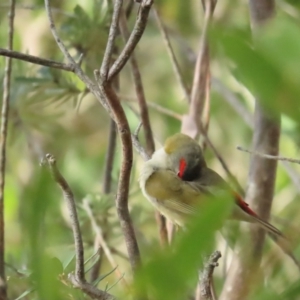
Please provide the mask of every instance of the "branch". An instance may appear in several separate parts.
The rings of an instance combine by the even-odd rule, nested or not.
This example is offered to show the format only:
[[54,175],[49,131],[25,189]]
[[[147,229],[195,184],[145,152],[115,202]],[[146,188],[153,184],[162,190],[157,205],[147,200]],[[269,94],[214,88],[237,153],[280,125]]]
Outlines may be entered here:
[[238,97],[228,88],[218,79],[214,78],[212,80],[212,85],[213,89],[217,91],[223,98],[226,102],[230,104],[234,109],[242,118],[248,126],[252,129],[253,129],[253,117],[250,113],[243,105]]
[[194,74],[194,76],[191,94],[191,99],[189,109],[189,113],[183,117],[182,126],[181,131],[189,135],[194,138],[198,137],[200,133],[200,126],[201,120],[203,113],[204,108],[206,104],[209,100],[210,84],[209,85],[210,77],[210,72],[209,68],[210,62],[209,51],[207,39],[207,33],[210,22],[214,9],[215,4],[214,0],[206,0],[204,7],[205,12],[205,16],[202,34],[200,40],[200,48],[197,59]]
[[108,147],[105,160],[105,165],[104,178],[102,186],[102,190],[104,194],[108,194],[112,191],[111,190],[112,172],[116,146],[116,138],[117,134],[116,130],[116,126],[115,122],[111,119],[110,124],[109,138],[108,143]]
[[[116,122],[118,130],[120,134],[122,145],[122,163],[116,200],[116,206],[122,230],[124,235],[130,262],[134,271],[140,262],[140,255],[134,231],[130,217],[128,207],[128,194],[130,179],[130,175],[132,164],[132,147],[129,126],[123,109],[118,99],[110,85],[112,77],[110,74],[107,79],[101,78],[99,70],[95,70],[95,76],[97,80],[97,85],[92,82],[84,73],[78,64],[74,60],[63,43],[58,36],[49,5],[49,0],[45,0],[45,6],[48,16],[51,31],[59,47],[66,58],[73,66],[76,74],[87,86],[107,111],[112,119]],[[148,14],[153,1],[149,0],[144,0],[142,4],[137,22],[129,40],[115,64],[112,72],[113,76],[117,74],[124,65],[140,38],[146,25]]]
[[118,277],[127,286],[126,280],[125,279],[122,273],[119,271],[118,266],[111,252],[111,251],[106,242],[101,228],[97,223],[89,203],[88,200],[89,199],[85,199],[84,198],[82,207],[86,212],[90,220],[92,228],[100,245],[113,269],[115,269]]
[[66,47],[59,37],[54,23],[53,18],[51,11],[49,0],[45,0],[45,7],[47,14],[49,22],[49,25],[53,36],[59,48],[74,70],[75,74],[85,83],[88,88],[102,105],[113,119],[113,115],[110,108],[107,103],[105,97],[101,94],[97,85],[84,73],[79,64],[77,64],[70,54]]
[[69,274],[69,279],[76,288],[80,288],[83,292],[95,299],[104,300],[113,300],[114,298],[109,294],[94,287],[86,282],[85,278],[84,269],[84,251],[81,232],[77,212],[73,193],[67,182],[58,169],[56,164],[56,160],[54,156],[50,154],[47,154],[41,163],[43,165],[48,165],[49,170],[55,181],[59,185],[62,190],[64,199],[67,205],[70,217],[74,240],[75,245],[76,263],[75,270],[75,274]]
[[[144,91],[142,80],[137,61],[133,51],[130,58],[130,63],[133,80],[137,97],[138,107],[139,105],[141,119],[144,130],[146,143],[146,148],[150,156],[155,151],[155,147],[154,142],[151,126],[149,118],[148,110],[146,101]],[[123,12],[120,19],[120,30],[122,35],[125,42],[129,39],[129,33],[127,25],[127,22],[125,18],[124,12]]]
[[286,161],[295,163],[300,164],[300,160],[292,158],[282,157],[284,156],[278,156],[261,153],[257,151],[252,150],[248,150],[240,146],[237,146],[236,148],[241,151],[252,154],[259,156],[263,158],[280,161]]
[[63,195],[67,205],[70,216],[71,224],[73,232],[74,240],[75,244],[76,262],[75,275],[80,281],[84,280],[84,254],[82,238],[78,219],[75,202],[73,193],[66,180],[61,174],[58,169],[56,165],[56,160],[54,156],[50,154],[46,154],[45,159],[45,163],[43,160],[42,164],[48,163],[49,169],[55,181],[60,187],[62,189]]
[[190,101],[190,97],[188,89],[185,84],[183,78],[182,72],[180,68],[179,64],[177,60],[170,41],[169,36],[165,27],[159,15],[158,11],[154,8],[153,10],[156,19],[164,41],[170,57],[174,72],[183,92],[184,96],[189,103]]
[[140,6],[137,19],[131,34],[124,48],[121,53],[117,59],[114,63],[109,72],[108,79],[108,81],[111,81],[114,76],[119,73],[126,63],[130,57],[140,39],[141,38],[146,26],[150,9],[153,3],[153,0],[143,0]]
[[132,143],[135,149],[144,160],[146,161],[150,159],[150,157],[143,146],[140,143],[136,135],[131,134]]
[[107,292],[100,290],[92,285],[85,281],[79,281],[73,274],[69,274],[68,277],[70,281],[76,289],[77,288],[78,288],[88,295],[93,299],[104,300],[115,300],[115,298]]
[[[171,110],[156,103],[151,101],[147,101],[147,106],[167,116],[171,117],[180,121],[182,121],[182,115],[179,114]],[[138,100],[136,98],[124,95],[118,94],[119,98],[121,98],[121,100],[124,100],[128,102],[133,102]]]
[[123,2],[123,0],[115,0],[114,2],[114,6],[112,19],[111,23],[107,42],[105,51],[100,70],[100,75],[103,80],[107,80],[107,77],[110,65],[111,57],[113,53],[114,46],[114,42],[118,31],[118,23],[121,10]]
[[[143,85],[139,69],[138,64],[133,51],[130,58],[130,62],[131,70],[133,77],[134,84],[138,102],[142,124],[144,129],[146,144],[146,148],[149,155],[152,155],[155,150],[155,146],[148,112],[148,109],[145,97]],[[158,225],[160,235],[160,239],[162,244],[167,244],[167,234],[166,223],[164,217],[160,213],[156,211],[156,218]],[[120,29],[124,40],[127,41],[129,37],[129,33],[127,25],[127,21],[123,12],[120,19]]]
[[212,300],[214,299],[211,291],[212,289],[213,274],[214,270],[218,265],[218,261],[222,256],[220,252],[218,251],[214,251],[208,258],[204,263],[204,265],[203,269],[200,273],[199,279],[200,283],[199,284],[197,293],[196,300]]
[[229,180],[238,191],[242,194],[244,194],[244,190],[243,189],[236,178],[231,172],[228,166],[223,158],[217,149],[211,141],[207,134],[207,133],[203,127],[202,123],[199,123],[199,125],[200,131],[205,140],[205,141],[207,144],[211,149],[221,164],[229,179]]
[[[129,125],[124,111],[117,96],[110,85],[110,84],[103,82],[99,86],[101,92],[107,100],[111,109],[113,112],[115,121],[120,135],[122,147],[122,160],[116,199],[116,206],[119,219],[124,236],[131,266],[134,272],[140,263],[140,254],[134,230],[128,208],[128,199],[130,179],[133,158],[131,138]],[[98,79],[100,74],[95,70],[95,75]]]
[[74,72],[74,66],[46,59],[41,58],[36,56],[33,56],[28,54],[24,54],[19,52],[6,49],[0,48],[0,55],[20,60],[29,62],[31,63],[40,65],[57,69],[66,70],[64,71]]
[[[251,239],[250,246],[244,246],[236,259],[232,261],[226,281],[220,299],[225,300],[229,299],[232,300],[245,299],[249,293],[253,284],[257,276],[257,268],[261,258],[264,242],[265,233],[262,229],[252,225],[251,228]],[[246,201],[250,203],[259,216],[264,220],[269,219],[273,196],[276,176],[277,160],[268,160],[258,156],[253,155],[251,159],[248,181],[248,187],[246,195]],[[280,132],[280,114],[270,116],[261,106],[258,99],[256,100],[254,124],[253,145],[253,149],[258,152],[265,153],[275,156],[278,155]],[[266,22],[269,17],[274,14],[275,5],[273,0],[250,0],[251,20],[255,28]]]
[[[5,227],[4,218],[4,198],[5,180],[6,158],[6,145],[8,125],[10,94],[11,81],[12,63],[11,58],[6,58],[5,65],[3,88],[3,95],[1,115],[0,136],[0,299],[5,300],[7,296],[6,280],[5,273],[5,264],[4,260],[5,254],[5,232],[4,225]],[[15,4],[15,0],[11,0],[10,5],[8,20],[8,49],[12,50],[13,46],[14,28]]]

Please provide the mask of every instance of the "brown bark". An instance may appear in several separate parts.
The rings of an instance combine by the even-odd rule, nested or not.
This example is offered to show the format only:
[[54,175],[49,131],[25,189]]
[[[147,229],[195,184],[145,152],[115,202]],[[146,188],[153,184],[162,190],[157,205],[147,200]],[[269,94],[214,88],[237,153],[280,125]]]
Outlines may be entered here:
[[[259,277],[258,268],[262,253],[264,242],[265,232],[254,225],[251,225],[251,236],[246,243],[232,263],[220,298],[222,300],[233,300],[246,299],[250,292],[254,282]],[[253,155],[251,159],[248,181],[246,200],[262,219],[268,220],[272,203],[276,175],[277,161],[268,159]],[[269,115],[261,106],[257,99],[255,110],[253,145],[254,150],[260,152],[273,155],[278,155],[280,132],[280,116]],[[274,14],[274,1],[270,0],[249,0],[251,20],[253,29],[259,27],[269,18]]]

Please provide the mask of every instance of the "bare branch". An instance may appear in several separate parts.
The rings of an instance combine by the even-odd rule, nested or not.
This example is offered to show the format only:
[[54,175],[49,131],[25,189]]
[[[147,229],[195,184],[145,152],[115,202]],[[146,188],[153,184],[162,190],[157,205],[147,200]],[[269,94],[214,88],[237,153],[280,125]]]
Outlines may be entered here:
[[64,44],[59,37],[54,23],[53,18],[51,11],[49,0],[45,0],[45,8],[47,12],[49,23],[50,28],[53,36],[57,44],[61,51],[72,66],[74,69],[74,71],[79,78],[85,83],[89,90],[93,93],[96,98],[102,105],[106,110],[113,119],[113,115],[111,110],[106,101],[105,97],[101,94],[97,85],[97,84],[93,83],[89,77],[83,72],[81,68],[75,61],[72,57]]
[[145,29],[150,9],[153,3],[153,0],[143,0],[140,6],[138,16],[135,24],[131,34],[125,46],[120,55],[111,68],[109,72],[108,79],[108,81],[112,80],[112,79],[124,66],[128,60],[140,39]]
[[[179,114],[171,110],[160,105],[156,103],[151,101],[147,101],[147,106],[167,116],[171,117],[180,121],[182,121],[182,115]],[[137,101],[135,97],[132,97],[124,95],[118,94],[119,98],[121,98],[121,100],[126,100],[124,101],[130,102]]]
[[68,274],[68,277],[73,286],[80,289],[85,293],[91,297],[92,299],[105,300],[115,300],[115,298],[107,292],[100,290],[92,285],[85,281],[80,281],[72,274]]
[[[11,58],[6,58],[5,62],[5,66],[3,88],[3,96],[1,114],[0,137],[0,299],[5,300],[7,296],[4,258],[5,256],[5,234],[4,230],[5,226],[4,219],[4,196],[5,180],[6,158],[6,145],[8,125],[9,109],[10,95],[11,79],[12,63]],[[8,49],[13,50],[14,25],[15,7],[15,0],[11,0],[8,18]]]
[[182,115],[179,114],[158,104],[154,102],[148,101],[147,104],[150,108],[154,109],[159,112],[167,116],[171,117],[180,121],[182,121]]
[[218,265],[218,261],[222,256],[220,252],[219,251],[215,251],[210,255],[204,263],[204,266],[199,275],[199,284],[197,293],[196,300],[212,300],[214,299],[211,291],[212,287],[213,275],[214,270]]
[[50,154],[46,154],[45,159],[48,164],[49,168],[54,179],[59,186],[62,190],[64,198],[66,202],[70,216],[73,233],[75,245],[76,261],[75,275],[80,281],[84,280],[84,252],[81,232],[78,218],[76,208],[73,192],[65,179],[61,174],[58,169],[56,165],[56,160],[54,156]]
[[[229,299],[232,300],[245,299],[247,296],[256,277],[258,266],[261,258],[264,242],[265,232],[256,226],[251,225],[251,243],[241,251],[236,259],[232,261],[220,299],[225,300]],[[269,219],[274,191],[277,164],[277,160],[268,160],[254,154],[251,159],[246,197],[246,201],[250,203],[259,216],[264,220]],[[280,132],[280,118],[279,113],[275,116],[270,116],[267,111],[262,108],[258,100],[256,100],[254,124],[253,145],[253,149],[258,152],[269,154],[274,156],[278,155]],[[268,18],[274,14],[274,0],[250,0],[250,4],[251,20],[254,26],[257,27],[266,22]]]
[[107,42],[105,51],[100,70],[100,75],[101,79],[106,81],[110,65],[112,53],[113,53],[114,46],[114,42],[118,31],[118,23],[121,10],[123,2],[123,0],[115,0],[114,3],[114,7],[112,19],[109,32],[108,40]]
[[231,172],[228,166],[223,158],[217,149],[211,141],[207,134],[202,125],[202,123],[199,123],[199,125],[200,131],[205,140],[205,141],[207,144],[211,149],[221,164],[227,175],[229,179],[229,180],[234,186],[241,194],[244,194],[244,190],[243,189],[236,178]]
[[[148,110],[146,101],[144,91],[141,75],[139,70],[138,63],[134,54],[133,50],[130,59],[131,72],[132,72],[135,89],[138,103],[140,111],[141,120],[142,122],[145,135],[146,144],[146,148],[150,156],[155,151],[155,147],[154,142],[151,126],[149,118]],[[126,42],[129,38],[129,33],[127,25],[127,20],[126,22],[124,11],[120,18],[120,28],[123,38]]]
[[75,246],[76,262],[75,271],[75,275],[69,274],[69,279],[75,287],[79,288],[85,293],[95,299],[104,300],[112,300],[115,298],[107,293],[98,289],[87,283],[85,279],[84,266],[84,251],[81,232],[77,212],[73,193],[67,182],[58,169],[56,164],[56,160],[54,156],[50,154],[46,154],[45,158],[42,160],[41,164],[43,165],[47,164],[52,175],[55,181],[60,187],[62,190],[64,199],[67,205],[70,217],[74,240]]
[[191,94],[191,99],[189,109],[189,113],[183,117],[182,126],[181,131],[189,135],[194,138],[198,137],[200,133],[200,125],[204,107],[206,102],[209,101],[209,86],[210,74],[209,65],[210,65],[209,58],[209,51],[207,39],[207,33],[209,25],[214,9],[214,0],[206,0],[204,5],[205,13],[205,18],[204,22],[203,29],[200,41],[200,49],[198,55],[194,73],[194,76]]
[[89,204],[88,199],[84,199],[82,207],[86,212],[90,220],[92,228],[98,240],[100,245],[113,269],[115,269],[115,271],[119,279],[122,279],[122,282],[127,286],[126,280],[125,279],[122,273],[119,271],[118,266],[113,256],[109,247],[106,242],[101,228],[97,223],[91,208]]
[[143,146],[142,146],[137,138],[137,136],[132,134],[131,137],[133,146],[134,146],[136,150],[142,158],[146,161],[150,159],[150,157]]
[[[148,152],[151,156],[155,150],[155,146],[148,112],[141,76],[139,69],[138,64],[133,51],[130,58],[130,64],[137,97],[139,107],[140,111],[141,120],[143,125],[145,136],[147,153]],[[161,244],[167,244],[167,230],[165,225],[166,223],[164,217],[160,213],[156,212],[156,219],[158,224],[160,236]],[[120,29],[124,40],[127,41],[129,37],[129,33],[125,16],[124,12],[123,12],[120,19]]]
[[[103,83],[99,85],[101,92],[107,100],[114,115],[114,118],[120,135],[122,147],[122,161],[117,192],[116,201],[116,206],[122,230],[124,235],[130,263],[134,272],[140,263],[140,254],[128,208],[128,199],[130,179],[133,158],[131,137],[129,125],[124,111],[115,93],[109,84],[103,82]],[[95,70],[96,77],[98,77],[97,70]]]
[[163,38],[170,57],[175,75],[182,89],[184,96],[189,103],[190,101],[190,97],[188,89],[185,84],[183,78],[182,72],[180,68],[179,64],[177,60],[170,41],[169,36],[165,27],[159,15],[158,11],[154,8],[153,11]]
[[107,155],[106,153],[105,164],[104,179],[103,181],[102,190],[104,194],[109,194],[111,191],[111,176],[115,154],[116,144],[116,135],[117,135],[115,122],[111,119],[110,124],[109,139],[108,144]]
[[257,151],[251,150],[249,150],[240,146],[237,146],[236,149],[241,151],[252,154],[259,156],[263,158],[274,160],[282,161],[286,161],[295,163],[300,164],[300,160],[292,158],[282,157],[284,156],[278,156],[261,153]]
[[40,65],[57,69],[66,70],[64,71],[74,72],[74,67],[71,65],[66,64],[46,59],[41,58],[36,56],[33,56],[28,54],[24,54],[19,52],[6,49],[0,48],[0,55],[20,60],[29,62],[31,63]]
[[219,79],[213,78],[212,79],[212,87],[222,96],[223,96],[224,100],[232,106],[235,110],[243,119],[248,126],[253,129],[253,117],[250,113],[241,103],[241,102],[235,94],[222,83]]

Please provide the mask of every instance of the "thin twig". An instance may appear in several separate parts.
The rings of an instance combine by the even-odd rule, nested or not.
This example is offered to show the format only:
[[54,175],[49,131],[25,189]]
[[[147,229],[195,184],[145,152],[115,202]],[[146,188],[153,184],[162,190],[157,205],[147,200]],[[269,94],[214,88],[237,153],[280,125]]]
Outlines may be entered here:
[[182,115],[172,111],[172,110],[166,108],[154,102],[148,101],[147,104],[150,108],[154,109],[159,112],[167,116],[171,117],[180,121],[182,121]]
[[132,134],[131,135],[132,143],[135,149],[143,159],[144,160],[146,161],[150,159],[150,157],[147,152],[145,148],[141,145],[136,135]]
[[177,60],[170,41],[169,36],[165,27],[162,21],[156,8],[154,8],[153,11],[156,19],[164,41],[170,57],[174,72],[183,92],[184,96],[189,103],[190,101],[190,97],[188,89],[183,79],[182,71],[181,70],[179,64]]
[[[106,153],[104,172],[104,176],[102,184],[102,190],[103,194],[108,194],[111,192],[112,174],[113,164],[115,156],[116,144],[116,136],[117,138],[116,126],[115,122],[111,119],[110,121],[110,125],[108,141],[108,147]],[[98,278],[102,260],[103,248],[99,244],[99,240],[96,236],[95,240],[94,245],[95,243],[95,248],[99,248],[100,246],[100,253],[98,261],[96,262],[91,271],[90,280],[92,282],[93,282]],[[104,216],[104,223],[106,224],[107,220],[106,216]],[[105,232],[103,235],[105,239]]]
[[50,0],[45,0],[45,7],[47,14],[49,22],[49,25],[53,36],[58,46],[65,57],[74,70],[76,74],[86,85],[91,92],[106,110],[113,119],[113,115],[111,110],[107,103],[105,98],[100,92],[97,84],[96,84],[85,74],[81,68],[75,61],[69,52],[64,44],[59,37],[54,22],[50,6]]
[[85,281],[78,281],[73,274],[69,274],[68,277],[74,287],[81,289],[83,291],[93,299],[104,300],[115,300],[115,297],[114,297],[110,294],[104,291],[100,290],[92,285]]
[[31,63],[40,65],[44,66],[63,70],[71,72],[74,72],[74,67],[71,65],[66,64],[46,59],[41,58],[36,56],[28,55],[30,54],[25,54],[7,49],[0,48],[0,55],[3,56],[13,58],[20,60],[29,62]]
[[213,152],[221,164],[229,179],[229,180],[239,192],[240,193],[243,195],[244,194],[244,190],[241,186],[236,178],[231,172],[227,164],[217,149],[211,141],[204,129],[202,125],[202,123],[200,123],[200,131],[205,140],[205,141],[210,148]]
[[[182,115],[171,110],[156,103],[151,101],[147,101],[147,106],[167,116],[171,117],[180,121],[182,121]],[[135,97],[125,96],[127,95],[122,95],[118,94],[119,98],[121,98],[121,100],[124,100],[128,102],[133,102],[137,101]]]
[[218,251],[214,251],[210,256],[204,263],[204,266],[200,273],[199,280],[200,281],[199,286],[199,291],[197,294],[196,300],[213,300],[213,296],[211,291],[213,278],[213,274],[214,270],[218,265],[218,261],[222,256],[220,252]]
[[[140,112],[141,119],[145,135],[146,144],[146,148],[150,156],[155,150],[155,146],[151,127],[145,95],[141,75],[139,69],[138,63],[135,56],[134,51],[133,51],[130,58],[130,62],[131,70],[137,98],[137,100]],[[126,22],[124,11],[120,18],[120,30],[124,40],[127,41],[129,37],[129,33],[127,25],[127,20]]]
[[[241,104],[236,95],[217,79],[213,79],[213,85],[216,89],[232,107],[237,113],[252,130],[254,126],[253,122],[253,118],[249,111],[243,106]],[[300,191],[300,177],[298,173],[285,161],[280,161],[283,166],[289,177],[290,177],[298,191],[299,193]]]
[[117,134],[116,130],[116,126],[115,122],[111,119],[110,124],[109,134],[109,138],[107,152],[105,160],[105,164],[104,177],[102,186],[102,190],[104,194],[108,194],[112,191],[111,190],[112,172],[116,146],[116,138]]
[[209,57],[209,51],[207,39],[207,33],[210,22],[214,9],[214,0],[206,0],[205,11],[205,16],[203,28],[202,33],[200,40],[200,47],[195,68],[192,88],[190,100],[189,113],[183,117],[182,126],[181,131],[189,135],[194,138],[198,137],[200,133],[200,125],[203,111],[206,101],[209,101],[209,85],[208,83],[210,75],[209,64],[210,66]]
[[66,202],[70,216],[73,233],[75,245],[76,260],[75,275],[77,279],[81,281],[84,280],[84,252],[82,238],[75,202],[73,193],[70,187],[65,179],[61,174],[58,169],[56,165],[56,160],[54,156],[50,154],[46,154],[45,159],[48,164],[49,168],[54,179],[59,186],[62,190],[64,198]]
[[112,20],[110,26],[110,28],[108,38],[105,51],[100,70],[100,75],[102,79],[106,81],[109,70],[111,59],[111,55],[112,57],[114,47],[114,43],[118,30],[118,26],[119,18],[123,2],[123,0],[115,0],[114,2],[114,6]]
[[43,165],[47,164],[52,175],[55,181],[60,187],[63,193],[64,200],[65,200],[67,205],[70,217],[74,240],[75,246],[76,261],[75,270],[75,274],[69,274],[68,277],[74,286],[74,287],[79,288],[85,293],[91,296],[92,298],[102,300],[112,300],[115,298],[109,294],[94,287],[90,284],[86,282],[84,268],[84,251],[81,232],[77,212],[73,193],[69,185],[58,169],[56,164],[56,160],[54,156],[50,154],[46,154],[42,162],[42,166]]
[[101,227],[98,225],[91,208],[89,203],[87,199],[85,199],[84,198],[82,207],[86,212],[90,220],[92,228],[98,240],[100,245],[113,269],[115,269],[117,275],[119,279],[122,279],[122,281],[127,287],[127,283],[122,273],[119,271],[118,266],[112,254],[110,249],[105,240]]
[[243,119],[248,126],[253,129],[253,117],[250,113],[242,104],[238,97],[218,79],[216,78],[212,78],[212,88],[220,94],[226,102],[230,104],[235,110]]
[[109,81],[122,69],[130,57],[132,53],[140,39],[141,38],[146,26],[150,9],[153,3],[153,0],[143,0],[140,6],[137,19],[131,34],[124,48],[119,56],[109,71],[108,80]]
[[[5,235],[4,228],[5,228],[4,217],[4,196],[5,180],[6,158],[6,145],[8,125],[10,95],[11,80],[12,62],[11,58],[6,58],[5,65],[3,88],[3,97],[1,114],[0,143],[0,299],[5,300],[7,292],[6,288],[5,265],[4,259],[5,255],[5,243],[4,239]],[[14,25],[15,7],[15,0],[10,0],[10,7],[8,17],[8,49],[13,50]]]
[[252,154],[268,159],[282,161],[286,161],[294,163],[300,164],[300,160],[299,159],[289,158],[281,156],[278,156],[261,153],[257,151],[251,150],[249,150],[240,146],[237,146],[236,149],[244,152]]

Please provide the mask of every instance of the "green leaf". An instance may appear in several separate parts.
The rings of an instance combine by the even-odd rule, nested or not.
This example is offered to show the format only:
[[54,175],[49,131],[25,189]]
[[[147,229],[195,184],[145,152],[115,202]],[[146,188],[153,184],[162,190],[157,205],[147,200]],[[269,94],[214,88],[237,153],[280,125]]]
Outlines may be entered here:
[[223,199],[220,201],[214,199],[201,207],[201,211],[192,221],[187,231],[183,232],[176,242],[162,251],[155,254],[146,265],[139,270],[136,280],[137,290],[143,295],[150,294],[155,299],[173,300],[178,299],[182,299],[187,296],[189,290],[197,278],[197,271],[201,268],[204,255],[208,255],[213,250],[214,238],[214,234],[221,226],[225,218],[228,217],[232,202],[230,199]]

